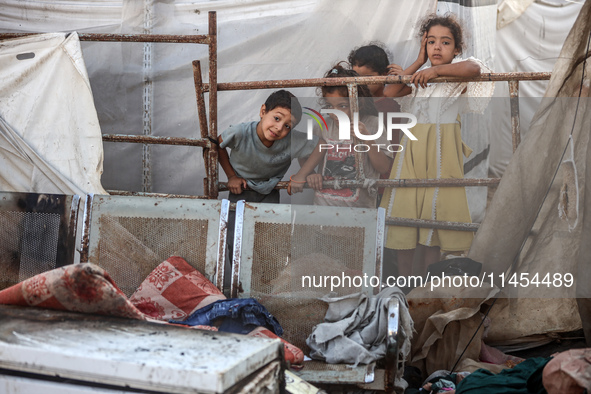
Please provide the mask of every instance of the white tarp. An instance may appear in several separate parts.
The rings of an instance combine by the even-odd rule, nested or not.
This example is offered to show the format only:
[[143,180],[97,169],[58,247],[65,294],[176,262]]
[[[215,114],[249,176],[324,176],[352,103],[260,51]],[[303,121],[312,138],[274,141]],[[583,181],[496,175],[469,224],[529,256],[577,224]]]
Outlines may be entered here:
[[[336,61],[345,59],[351,49],[377,39],[384,42],[390,53],[392,62],[407,66],[414,60],[418,47],[416,32],[418,19],[436,10],[436,0],[370,1],[346,0],[337,2],[325,0],[245,1],[140,2],[136,1],[63,1],[51,4],[37,0],[3,0],[0,10],[0,32],[37,32],[70,31],[110,33],[201,34],[207,33],[207,12],[216,10],[218,18],[219,82],[254,80],[319,77]],[[151,125],[152,135],[171,136],[198,136],[198,125],[190,61],[200,59],[207,79],[207,47],[199,45],[90,42],[83,42],[82,46],[102,130],[106,134],[142,134],[145,123]],[[490,9],[495,7],[495,1],[467,2],[439,1],[438,11],[458,12],[468,23],[468,46],[466,53],[483,59],[496,72],[525,71],[550,71],[566,35],[583,2],[560,0],[546,0],[530,5],[520,17],[495,33],[489,29],[497,23]],[[199,148],[153,146],[150,159],[152,191],[183,194],[202,194],[203,164]],[[103,183],[107,189],[142,190],[142,148],[139,144],[106,143]],[[256,118],[259,106],[270,91],[219,92],[218,130],[222,130],[230,124]],[[490,131],[490,168],[494,175],[501,176],[512,154],[508,104],[494,120],[499,125]],[[541,98],[546,85],[544,81],[520,83],[520,97]],[[537,100],[528,100],[521,103],[521,127],[525,134],[537,104]],[[486,140],[473,142],[465,135],[469,145],[476,147],[474,157],[487,148]],[[496,97],[508,95],[507,83],[496,83]],[[293,89],[298,96],[315,96],[315,88]],[[468,177],[482,177],[482,169],[477,167]],[[151,89],[144,89],[143,80],[152,80]]]
[[77,35],[55,33],[0,42],[0,146],[1,154],[0,185],[2,190],[68,194],[105,193],[100,182],[102,170],[102,140],[92,94]]
[[[583,1],[545,0],[530,5],[521,16],[496,32],[496,46],[494,68],[495,72],[548,72],[552,70],[568,33],[581,9]],[[490,172],[492,176],[501,177],[513,154],[510,112],[508,100],[501,108],[496,109],[495,124],[490,136],[491,147],[490,154]],[[522,138],[527,134],[530,122],[544,94],[548,81],[521,81],[519,85],[520,123]],[[509,97],[508,83],[496,83],[495,97]],[[502,12],[498,16],[502,18]]]
[[[467,45],[464,56],[477,56],[493,68],[496,5],[494,1],[475,1],[469,2],[424,0],[378,1],[341,0],[337,3],[329,0],[252,1],[142,2],[64,1],[48,7],[44,2],[5,0],[0,16],[2,31],[71,31],[103,33],[206,34],[208,11],[216,10],[218,22],[218,82],[321,77],[334,63],[345,59],[352,49],[376,40],[383,42],[390,53],[392,62],[406,67],[417,57],[419,40],[417,33],[419,20],[433,12],[454,12],[460,16],[466,31]],[[141,134],[150,128],[152,135],[194,137],[199,135],[191,60],[200,59],[207,82],[207,46],[192,44],[145,44],[141,43],[81,42],[102,130],[106,134]],[[200,148],[152,146],[149,158],[144,164],[142,157],[143,147],[138,144],[105,143],[105,170],[102,180],[105,189],[141,191],[144,177],[150,180],[152,192],[203,195],[204,168]],[[230,125],[257,118],[259,109],[270,89],[218,93],[218,132]],[[466,177],[486,178],[488,172],[489,130],[473,131],[466,122],[464,139],[474,150]],[[473,220],[480,221],[486,201],[484,188],[469,188],[469,197]],[[316,88],[291,89],[299,97],[316,97]],[[292,202],[311,202],[311,192],[295,197]],[[290,202],[289,197],[284,193],[281,201]]]
[[63,194],[75,194],[82,195],[82,190],[78,187],[70,182],[58,171],[57,171],[48,164],[15,131],[0,116],[0,184],[3,191],[14,191],[41,192]]
[[502,0],[498,6],[497,28],[500,29],[506,26],[521,16],[525,11],[535,0]]

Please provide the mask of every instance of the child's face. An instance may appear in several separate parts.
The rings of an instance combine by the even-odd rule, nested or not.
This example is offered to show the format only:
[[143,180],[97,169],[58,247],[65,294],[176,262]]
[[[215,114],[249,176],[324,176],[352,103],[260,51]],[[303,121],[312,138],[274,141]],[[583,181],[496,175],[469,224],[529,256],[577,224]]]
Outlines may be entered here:
[[[323,99],[324,104],[323,105],[323,109],[332,109],[339,110],[343,112],[350,118],[351,118],[349,98],[347,97],[343,97],[339,92],[336,91],[332,92],[328,92],[324,94]],[[333,121],[337,122],[338,120],[335,114],[329,114]]]
[[451,63],[455,56],[459,54],[459,50],[455,48],[455,42],[452,34],[449,28],[439,25],[437,25],[430,28],[427,34],[427,41],[426,46],[428,58],[433,66]]
[[[355,72],[356,72],[361,76],[379,76],[380,74],[371,68],[366,65],[362,66],[354,66],[352,67]],[[367,85],[369,89],[372,96],[375,97],[376,95],[384,86],[383,84],[369,84],[371,85]]]
[[274,141],[282,139],[286,137],[292,129],[292,125],[296,124],[295,118],[292,117],[290,109],[281,107],[277,107],[269,111],[266,111],[265,105],[262,105],[260,112],[261,120],[257,126],[257,134],[265,146],[271,146]]

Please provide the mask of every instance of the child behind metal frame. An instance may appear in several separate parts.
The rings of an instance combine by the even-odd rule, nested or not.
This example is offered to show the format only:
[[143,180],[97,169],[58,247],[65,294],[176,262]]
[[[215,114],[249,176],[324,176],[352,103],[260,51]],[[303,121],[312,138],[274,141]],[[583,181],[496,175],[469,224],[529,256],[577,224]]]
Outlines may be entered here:
[[[340,188],[336,189],[324,188],[323,181],[333,179],[354,180],[358,171],[369,179],[375,179],[383,172],[387,172],[391,166],[391,159],[392,153],[382,149],[377,145],[386,146],[388,142],[385,135],[380,136],[370,144],[368,149],[362,153],[360,162],[356,164],[355,153],[355,140],[339,140],[339,132],[338,119],[332,112],[327,119],[327,128],[322,130],[316,130],[327,143],[328,149],[319,173],[307,175],[308,184],[315,190],[314,205],[323,205],[374,208],[376,204],[376,193],[368,188]],[[378,114],[367,86],[359,84],[358,88],[359,122],[357,126],[362,134],[373,135],[379,128],[379,121]],[[322,96],[321,102],[324,108],[343,112],[350,119],[354,119],[350,106],[347,86],[323,86],[319,90]],[[340,62],[327,71],[324,78],[342,78],[359,76],[355,71],[350,69]]]
[[[361,76],[386,76],[390,73],[402,73],[402,67],[396,64],[391,64],[387,53],[384,44],[375,40],[367,45],[356,48],[351,51],[347,59],[352,69]],[[386,85],[378,83],[366,85],[374,99],[375,106],[379,113],[393,113],[400,112],[400,106],[392,97],[385,97],[384,89]],[[399,144],[400,140],[400,132],[396,130],[389,141],[392,144]],[[390,168],[385,172],[380,174],[380,179],[388,179],[390,172]],[[385,188],[379,188],[377,203],[379,205]],[[399,118],[394,123],[403,123]],[[385,123],[387,118],[384,118]],[[392,155],[395,157],[396,153]]]
[[[251,202],[279,203],[279,190],[274,188],[287,172],[293,158],[306,158],[298,172],[292,176],[288,190],[289,194],[300,192],[303,188],[306,177],[322,159],[323,155],[318,146],[322,141],[316,137],[308,141],[306,134],[292,130],[302,117],[302,110],[298,100],[293,94],[285,90],[279,90],[270,95],[259,111],[260,120],[232,125],[221,133],[218,139],[219,145],[219,161],[228,179],[229,200],[233,202],[240,200]],[[231,154],[227,153],[226,148],[231,148]]]

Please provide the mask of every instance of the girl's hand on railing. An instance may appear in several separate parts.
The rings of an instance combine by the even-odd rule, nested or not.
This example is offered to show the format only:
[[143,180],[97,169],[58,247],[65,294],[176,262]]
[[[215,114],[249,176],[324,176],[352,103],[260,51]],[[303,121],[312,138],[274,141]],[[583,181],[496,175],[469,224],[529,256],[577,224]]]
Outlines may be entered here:
[[289,195],[302,192],[305,184],[306,180],[301,177],[300,175],[296,174],[297,175],[290,176],[290,181],[287,188],[287,191]]
[[411,80],[411,84],[413,84],[418,88],[419,86],[426,89],[428,81],[439,76],[436,70],[436,67],[431,67],[417,72],[412,75]]

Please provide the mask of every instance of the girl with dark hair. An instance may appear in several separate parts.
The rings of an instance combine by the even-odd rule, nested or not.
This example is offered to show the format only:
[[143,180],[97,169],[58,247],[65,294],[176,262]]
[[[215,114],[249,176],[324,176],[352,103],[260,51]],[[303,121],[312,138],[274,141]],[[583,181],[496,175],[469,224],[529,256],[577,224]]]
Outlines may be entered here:
[[[377,140],[367,141],[360,141],[364,143],[357,146],[352,134],[350,139],[339,140],[339,119],[337,114],[332,113],[325,117],[328,127],[321,129],[316,127],[316,133],[326,142],[323,146],[326,153],[322,164],[320,173],[307,175],[306,181],[315,191],[314,204],[322,205],[376,208],[376,188],[353,188],[331,189],[323,188],[323,179],[354,179],[358,170],[367,179],[377,179],[380,173],[388,171],[392,162],[392,153],[387,151],[388,142],[384,132]],[[370,92],[367,86],[359,85],[358,89],[359,105],[358,123],[357,127],[360,133],[366,135],[374,135],[379,128],[379,118]],[[322,96],[321,104],[324,109],[329,109],[343,112],[351,122],[356,118],[350,108],[348,90],[346,86],[323,86],[318,89]],[[341,62],[334,66],[325,74],[324,78],[332,78],[355,77],[359,76],[356,72],[343,66]],[[356,151],[361,151],[361,160],[356,164],[355,155]]]
[[[382,43],[376,41],[364,46],[353,49],[348,56],[348,61],[352,69],[357,72],[360,76],[385,76],[391,73],[398,73],[402,72],[402,68],[396,64],[390,64],[389,58]],[[387,118],[385,114],[400,112],[400,106],[392,97],[385,97],[384,92],[385,85],[382,83],[367,85],[374,100],[375,105],[378,112],[383,113],[384,117],[385,126],[387,126]],[[400,140],[400,131],[395,129],[389,142],[392,144],[399,144]],[[384,188],[379,188],[377,202],[379,206],[384,192]],[[388,179],[391,168],[388,172],[379,174],[381,179]],[[392,123],[400,123],[400,119],[395,119]],[[396,153],[395,151],[392,156],[395,157]]]
[[[389,73],[398,73],[402,72],[402,68],[396,64],[390,64],[387,54],[382,43],[374,42],[367,45],[353,49],[348,56],[348,62],[353,70],[357,72],[361,76],[385,76]],[[370,84],[368,87],[372,96],[376,98],[384,97],[384,84]]]

